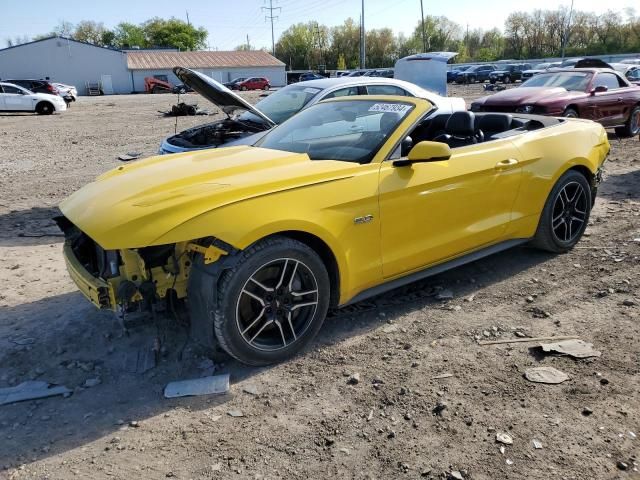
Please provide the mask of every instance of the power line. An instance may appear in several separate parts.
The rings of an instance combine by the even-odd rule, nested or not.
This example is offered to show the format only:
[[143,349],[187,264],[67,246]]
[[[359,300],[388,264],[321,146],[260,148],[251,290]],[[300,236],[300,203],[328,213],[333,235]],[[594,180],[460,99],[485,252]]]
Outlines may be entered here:
[[265,15],[265,20],[269,19],[271,23],[272,48],[272,55],[275,56],[275,44],[274,27],[273,22],[279,18],[273,15],[274,10],[279,10],[281,13],[282,7],[273,7],[273,0],[269,0],[269,7],[262,7],[263,12],[269,10],[269,15]]

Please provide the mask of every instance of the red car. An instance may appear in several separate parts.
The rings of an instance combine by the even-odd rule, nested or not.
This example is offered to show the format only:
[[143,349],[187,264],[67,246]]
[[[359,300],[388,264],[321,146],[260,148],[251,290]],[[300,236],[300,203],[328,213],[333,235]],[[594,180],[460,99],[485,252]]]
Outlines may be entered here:
[[257,90],[255,89],[264,90],[270,90],[270,84],[268,79],[263,77],[250,77],[245,80],[234,85],[234,88],[245,91],[248,90]]
[[594,120],[609,128],[615,128],[616,133],[621,136],[634,136],[640,134],[640,86],[633,85],[623,76],[611,69],[599,68],[576,68],[572,69],[558,69],[539,74],[524,82],[520,87],[504,91],[478,99],[471,104],[471,110],[477,112],[511,112],[582,118]]

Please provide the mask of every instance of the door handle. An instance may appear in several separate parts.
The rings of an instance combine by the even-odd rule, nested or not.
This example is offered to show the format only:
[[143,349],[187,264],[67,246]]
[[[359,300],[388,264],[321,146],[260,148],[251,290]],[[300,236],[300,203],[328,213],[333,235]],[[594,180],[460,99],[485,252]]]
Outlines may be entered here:
[[500,161],[495,166],[496,171],[497,170],[505,170],[511,168],[512,168],[518,165],[518,160],[511,158]]

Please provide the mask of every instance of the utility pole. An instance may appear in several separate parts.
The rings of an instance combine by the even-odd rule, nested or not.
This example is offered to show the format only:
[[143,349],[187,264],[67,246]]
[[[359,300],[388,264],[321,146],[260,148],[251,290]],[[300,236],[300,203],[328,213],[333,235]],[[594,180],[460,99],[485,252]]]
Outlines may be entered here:
[[564,61],[565,57],[565,51],[566,45],[568,38],[568,33],[570,26],[573,9],[574,4],[574,0],[572,0],[569,14],[567,23],[563,32],[562,45],[561,53],[562,61]]
[[187,23],[190,27],[191,26],[189,16],[188,10],[186,10],[186,15]]
[[272,44],[272,55],[275,56],[275,46],[274,27],[273,22],[279,18],[273,15],[274,10],[280,10],[281,12],[281,7],[273,7],[273,0],[269,0],[269,7],[262,7],[262,10],[270,12],[268,13],[270,14],[265,16],[265,22],[267,19],[271,21]]
[[247,48],[247,50],[251,50],[250,42],[248,33],[246,37],[247,41],[247,44],[246,42]]
[[423,0],[420,0],[421,12],[422,33],[423,45],[423,52],[425,52],[426,54],[427,49],[426,36],[424,19]]
[[360,68],[365,70],[366,66],[366,38],[365,27],[364,4],[364,0],[362,0],[361,3],[362,7],[361,16],[361,28],[360,35],[361,33],[360,44]]

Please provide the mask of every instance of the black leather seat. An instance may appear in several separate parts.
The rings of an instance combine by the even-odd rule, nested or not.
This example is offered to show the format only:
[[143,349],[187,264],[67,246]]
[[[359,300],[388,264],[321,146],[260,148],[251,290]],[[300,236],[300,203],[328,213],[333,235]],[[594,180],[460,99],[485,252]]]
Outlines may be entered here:
[[473,112],[465,111],[459,111],[452,114],[448,120],[445,127],[445,133],[436,137],[433,141],[438,142],[446,143],[452,148],[461,147],[478,143],[478,141],[482,141],[483,137],[481,130],[476,131],[475,124],[475,116]]
[[478,127],[484,134],[487,139],[491,139],[493,135],[507,131],[512,129],[513,116],[509,114],[496,114],[488,113],[490,114],[485,114],[479,117]]

